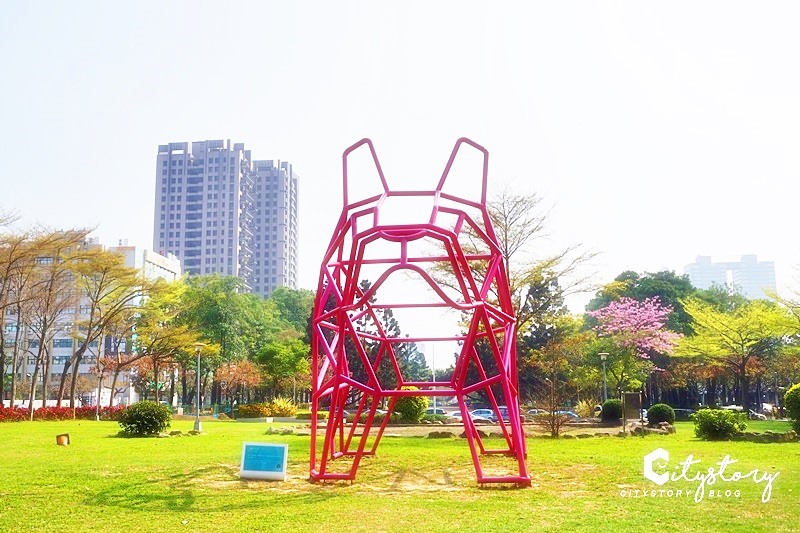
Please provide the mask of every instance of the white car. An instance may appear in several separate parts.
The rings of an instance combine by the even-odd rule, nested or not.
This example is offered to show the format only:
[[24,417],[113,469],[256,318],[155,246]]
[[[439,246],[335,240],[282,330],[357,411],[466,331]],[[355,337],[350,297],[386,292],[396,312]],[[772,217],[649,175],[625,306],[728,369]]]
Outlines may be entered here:
[[[474,422],[487,423],[491,421],[487,418],[477,415],[473,413],[469,413],[470,419]],[[460,411],[455,411],[447,414],[447,416],[459,422],[463,421],[462,415]]]

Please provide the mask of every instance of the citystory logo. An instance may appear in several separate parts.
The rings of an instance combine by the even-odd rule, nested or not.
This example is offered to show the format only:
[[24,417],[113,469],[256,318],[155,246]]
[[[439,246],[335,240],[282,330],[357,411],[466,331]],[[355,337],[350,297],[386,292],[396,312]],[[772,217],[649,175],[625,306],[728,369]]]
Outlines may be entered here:
[[770,473],[754,469],[746,473],[727,468],[738,462],[727,455],[713,466],[706,469],[700,468],[691,472],[690,469],[701,462],[690,454],[685,460],[674,465],[670,472],[669,451],[659,448],[644,457],[644,477],[661,488],[669,482],[680,482],[699,483],[694,489],[630,489],[622,490],[620,495],[624,497],[692,497],[696,503],[705,499],[708,487],[708,498],[740,498],[741,492],[740,488],[715,489],[716,483],[736,483],[747,481],[757,484],[764,484],[761,500],[764,504],[770,500],[772,493],[772,484],[781,472]]

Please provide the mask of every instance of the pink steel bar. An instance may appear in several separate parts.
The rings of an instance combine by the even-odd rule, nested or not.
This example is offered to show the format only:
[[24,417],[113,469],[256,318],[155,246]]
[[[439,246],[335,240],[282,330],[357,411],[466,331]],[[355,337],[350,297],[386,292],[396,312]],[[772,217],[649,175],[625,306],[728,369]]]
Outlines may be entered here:
[[[516,364],[515,317],[502,255],[486,206],[488,175],[488,152],[480,145],[462,137],[456,142],[435,190],[391,191],[370,139],[362,139],[343,152],[343,209],[322,262],[312,321],[312,405],[310,475],[313,480],[354,480],[362,457],[375,454],[397,399],[408,396],[455,396],[460,409],[478,483],[508,483],[531,486],[525,462],[526,444],[519,416],[500,423],[507,449],[486,449],[468,413],[465,398],[470,393],[484,390],[494,411],[500,415],[494,388],[500,388],[510,413],[519,413]],[[435,337],[389,338],[376,312],[383,309],[447,307],[461,311],[471,318],[467,334],[448,333]],[[449,382],[404,380],[394,349],[400,342],[463,341],[452,378]],[[480,201],[475,201],[442,191],[461,146],[470,146],[483,154]],[[429,302],[373,303],[376,292],[391,275],[399,270],[414,271],[441,301]],[[384,192],[352,202],[348,176],[348,155],[363,146],[368,147]],[[381,209],[390,197],[428,198],[433,206],[426,220],[401,224],[381,224]],[[508,454],[516,459],[518,475],[494,476],[484,474],[480,458],[484,454]],[[424,268],[435,263],[449,265],[460,295],[454,301]],[[428,257],[409,255],[409,243],[422,239],[440,241],[445,254]],[[489,252],[465,254],[458,240],[467,228],[482,241]],[[386,267],[366,292],[359,285],[361,270],[365,265]],[[475,350],[478,342],[487,344],[498,370],[488,376]],[[397,257],[371,257],[370,252],[379,241],[400,244]],[[378,406],[384,399],[389,401],[387,412],[369,449],[367,445]],[[377,369],[386,360],[398,382],[396,389],[381,381]],[[353,423],[346,422],[345,408],[354,392],[361,395]],[[478,284],[469,265],[471,261],[486,261],[485,280]],[[346,457],[353,458],[346,472],[334,472],[330,468]],[[330,413],[324,430],[315,416],[323,409]],[[351,370],[362,366],[364,379],[354,377]],[[378,351],[367,353],[365,342],[375,343]],[[478,375],[477,381],[467,383],[471,367]],[[378,331],[361,331],[362,320]],[[479,211],[479,224],[465,209]],[[403,385],[414,385],[421,390],[400,390]],[[323,435],[321,451],[316,438],[321,431]],[[358,423],[362,413],[367,413],[363,424]],[[363,433],[354,441],[358,427]]]

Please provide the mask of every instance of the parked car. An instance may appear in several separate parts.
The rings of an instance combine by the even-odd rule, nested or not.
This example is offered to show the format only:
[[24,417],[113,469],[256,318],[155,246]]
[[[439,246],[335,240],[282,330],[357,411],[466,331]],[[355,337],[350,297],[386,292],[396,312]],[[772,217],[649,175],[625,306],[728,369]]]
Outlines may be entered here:
[[494,411],[490,409],[475,409],[470,413],[474,421],[475,417],[477,417],[488,420],[494,422],[498,420]]
[[563,410],[559,410],[553,412],[555,413],[553,414],[566,416],[572,419],[577,419],[581,417],[572,411]]
[[548,414],[548,411],[542,409],[534,408],[532,409],[531,409],[526,412],[526,416],[531,418],[540,415],[544,415]]
[[675,420],[691,420],[690,416],[696,411],[692,409],[674,408],[673,410],[675,414]]
[[[470,418],[473,422],[484,423],[491,423],[491,420],[487,418],[469,413]],[[447,413],[448,417],[458,422],[462,422],[462,415],[460,411],[455,411]]]
[[722,406],[721,409],[726,410],[743,411],[743,407],[738,405],[728,405],[726,406]]
[[510,421],[509,414],[509,412],[507,406],[501,405],[502,406],[498,406],[499,414],[503,421],[508,422]]
[[443,409],[441,408],[427,408],[425,414],[428,415],[443,415],[447,416],[448,413]]

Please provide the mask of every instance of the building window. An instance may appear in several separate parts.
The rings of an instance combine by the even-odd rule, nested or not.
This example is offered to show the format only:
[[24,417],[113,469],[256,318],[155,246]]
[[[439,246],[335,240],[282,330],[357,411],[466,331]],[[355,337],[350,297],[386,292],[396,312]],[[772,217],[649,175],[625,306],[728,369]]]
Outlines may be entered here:
[[55,339],[53,342],[54,347],[57,348],[72,348],[73,346],[73,339],[69,338],[61,338],[59,339]]

